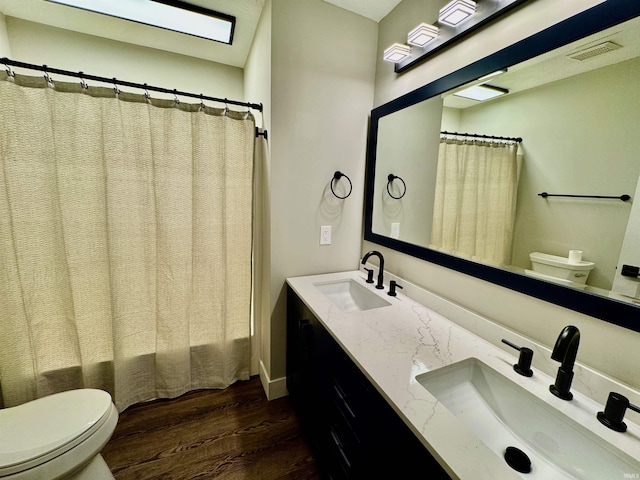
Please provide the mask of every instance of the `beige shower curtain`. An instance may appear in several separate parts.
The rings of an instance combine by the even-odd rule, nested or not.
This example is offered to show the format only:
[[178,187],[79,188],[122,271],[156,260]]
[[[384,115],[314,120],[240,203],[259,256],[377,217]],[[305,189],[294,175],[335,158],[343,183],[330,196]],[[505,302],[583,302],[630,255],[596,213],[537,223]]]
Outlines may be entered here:
[[518,179],[517,144],[509,143],[477,141],[463,141],[447,138],[441,141],[438,161],[431,243],[432,248],[473,260],[498,266],[510,265]]
[[232,112],[165,100],[148,100],[142,95],[115,93],[112,88],[81,88],[78,84],[58,83],[53,87],[40,77],[0,78],[0,319],[0,384],[4,406],[11,406],[61,390],[86,387],[109,390],[119,410],[139,401],[163,397],[173,397],[196,388],[220,388],[249,376],[251,296],[252,187],[254,118],[246,112]]

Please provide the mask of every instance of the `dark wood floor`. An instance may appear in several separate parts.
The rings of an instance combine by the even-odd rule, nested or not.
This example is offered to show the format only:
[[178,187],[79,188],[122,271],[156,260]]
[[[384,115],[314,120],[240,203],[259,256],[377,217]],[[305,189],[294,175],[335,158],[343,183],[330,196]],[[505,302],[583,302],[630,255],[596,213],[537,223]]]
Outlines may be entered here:
[[117,428],[102,454],[117,480],[173,479],[256,479],[260,480],[281,479],[320,479],[317,468],[308,445],[302,436],[300,426],[288,397],[267,401],[257,376],[248,381],[238,382],[225,390],[211,390],[192,392],[172,400],[162,400],[131,407],[121,413]]

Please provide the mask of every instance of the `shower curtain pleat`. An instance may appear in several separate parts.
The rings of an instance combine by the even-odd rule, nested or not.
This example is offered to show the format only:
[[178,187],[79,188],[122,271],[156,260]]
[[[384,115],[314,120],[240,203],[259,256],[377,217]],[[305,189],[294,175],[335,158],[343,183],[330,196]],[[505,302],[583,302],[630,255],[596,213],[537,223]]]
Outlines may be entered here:
[[249,377],[251,298],[252,201],[254,121],[246,112],[223,115],[221,110],[160,100],[147,101],[144,96],[121,93],[117,99],[112,89],[95,87],[85,92],[77,85],[57,83],[53,89],[41,79],[17,76],[14,82],[0,77],[0,162],[0,346],[0,385],[4,406],[11,406],[55,392],[75,388],[100,388],[111,392],[119,411],[136,402],[163,397],[174,397],[192,389],[219,388]]

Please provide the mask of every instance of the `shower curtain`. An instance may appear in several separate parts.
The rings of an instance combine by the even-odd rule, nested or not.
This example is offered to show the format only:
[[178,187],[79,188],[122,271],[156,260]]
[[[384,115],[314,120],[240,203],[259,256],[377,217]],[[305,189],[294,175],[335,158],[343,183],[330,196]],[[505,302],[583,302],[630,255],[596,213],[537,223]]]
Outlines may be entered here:
[[500,142],[472,141],[462,141],[445,137],[440,143],[437,173],[431,243],[432,248],[473,260],[498,266],[510,265],[518,180],[517,144]]
[[221,388],[249,376],[251,297],[252,195],[254,120],[248,112],[233,112],[95,87],[57,82],[54,86],[43,78],[0,75],[0,357],[0,389],[6,407],[56,392],[76,388],[101,388],[111,393],[119,410],[137,402],[164,397],[174,397],[192,389]]

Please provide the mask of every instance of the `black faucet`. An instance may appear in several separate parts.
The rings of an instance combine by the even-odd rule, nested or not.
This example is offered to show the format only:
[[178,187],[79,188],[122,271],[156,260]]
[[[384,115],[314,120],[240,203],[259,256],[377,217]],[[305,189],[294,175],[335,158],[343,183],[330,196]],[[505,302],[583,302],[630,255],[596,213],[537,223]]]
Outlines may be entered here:
[[383,282],[384,260],[383,256],[380,252],[373,250],[375,251],[370,251],[365,254],[361,261],[362,265],[365,265],[370,256],[377,256],[379,259],[379,265],[376,289],[384,289]]
[[577,327],[573,326],[566,326],[561,332],[556,342],[551,355],[552,359],[561,363],[557,373],[555,384],[549,387],[551,393],[560,398],[566,400],[570,400],[574,397],[570,390],[571,384],[573,377],[573,367],[576,359],[580,337],[580,333]]

